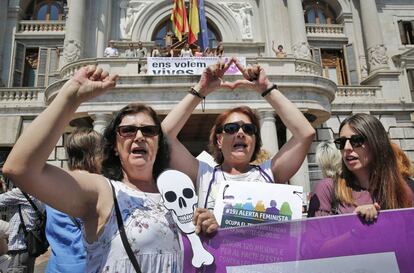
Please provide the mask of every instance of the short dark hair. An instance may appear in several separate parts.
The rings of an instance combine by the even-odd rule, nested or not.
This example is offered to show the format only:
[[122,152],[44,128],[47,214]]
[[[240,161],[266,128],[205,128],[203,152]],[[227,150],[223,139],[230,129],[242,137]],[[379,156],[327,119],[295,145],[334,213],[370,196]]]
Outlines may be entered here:
[[[156,125],[161,126],[161,122],[155,111],[149,106],[139,103],[131,103],[119,110],[105,129],[103,134],[104,140],[104,147],[103,152],[104,156],[102,165],[103,169],[103,175],[111,179],[121,181],[123,178],[122,166],[118,155],[115,154],[117,128],[124,116],[139,113],[146,113],[151,117]],[[155,180],[168,166],[169,162],[169,148],[165,137],[161,129],[159,136],[158,143],[158,149],[153,168],[153,176]]]
[[250,118],[251,122],[255,125],[257,129],[255,134],[256,138],[254,151],[250,162],[254,161],[259,153],[262,145],[260,130],[260,125],[259,118],[255,111],[253,111],[250,107],[246,106],[241,106],[239,107],[233,108],[222,113],[217,117],[213,127],[211,128],[208,148],[213,157],[218,164],[222,164],[224,160],[223,155],[217,143],[217,128],[223,126],[226,119],[233,113],[240,113],[244,114]]
[[92,173],[100,173],[101,169],[102,151],[102,135],[95,131],[91,128],[82,127],[76,129],[68,136],[65,147],[68,159],[68,168],[71,170],[85,170]]

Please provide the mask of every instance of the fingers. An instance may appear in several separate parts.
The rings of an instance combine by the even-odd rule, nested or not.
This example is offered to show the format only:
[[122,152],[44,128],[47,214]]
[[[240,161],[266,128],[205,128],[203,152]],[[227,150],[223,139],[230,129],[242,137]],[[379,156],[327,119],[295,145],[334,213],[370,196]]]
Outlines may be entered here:
[[197,208],[194,214],[193,221],[195,228],[196,234],[198,234],[202,231],[205,233],[210,233],[215,232],[218,228],[218,224],[213,214],[207,209]]
[[118,75],[116,74],[112,75],[108,76],[108,75],[104,78],[102,82],[104,90],[105,89],[111,88],[115,87],[117,79],[118,79]]
[[356,213],[366,221],[369,222],[371,222],[378,218],[378,213],[379,205],[377,204],[372,204],[368,205],[358,206],[355,210]]

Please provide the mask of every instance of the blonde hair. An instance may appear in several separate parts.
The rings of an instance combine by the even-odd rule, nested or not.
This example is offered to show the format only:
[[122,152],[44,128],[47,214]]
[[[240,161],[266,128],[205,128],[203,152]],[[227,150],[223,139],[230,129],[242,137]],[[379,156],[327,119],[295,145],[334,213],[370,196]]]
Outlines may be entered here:
[[342,167],[342,159],[340,151],[338,150],[332,142],[327,141],[323,141],[317,145],[315,158],[317,163],[321,169],[323,177],[335,178],[341,173]]

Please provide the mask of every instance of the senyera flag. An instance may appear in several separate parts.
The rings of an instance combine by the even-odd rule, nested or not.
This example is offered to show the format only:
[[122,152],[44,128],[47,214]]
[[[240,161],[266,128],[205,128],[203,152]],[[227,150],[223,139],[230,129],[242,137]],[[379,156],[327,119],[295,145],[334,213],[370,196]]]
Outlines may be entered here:
[[200,31],[199,25],[200,25],[199,17],[198,4],[198,0],[190,0],[190,4],[189,21],[189,29],[188,42],[189,44],[193,44],[197,40],[199,31]]
[[188,26],[187,15],[184,0],[174,0],[174,4],[171,16],[171,19],[175,35],[178,39],[180,42],[182,39],[182,35],[188,32]]

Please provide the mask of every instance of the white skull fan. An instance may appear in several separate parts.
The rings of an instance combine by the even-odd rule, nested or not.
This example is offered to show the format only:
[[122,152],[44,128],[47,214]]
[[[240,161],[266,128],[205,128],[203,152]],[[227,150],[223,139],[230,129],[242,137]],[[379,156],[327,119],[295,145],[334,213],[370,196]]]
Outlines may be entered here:
[[163,198],[164,205],[168,210],[172,211],[172,215],[174,220],[182,232],[186,234],[190,242],[193,252],[192,265],[197,268],[199,268],[203,265],[209,265],[213,263],[214,257],[206,250],[204,248],[199,237],[195,232],[195,227],[192,221],[194,212],[198,199],[198,197],[195,192],[192,180],[185,174],[181,172],[173,170],[169,170],[162,173],[157,180],[157,186]]

